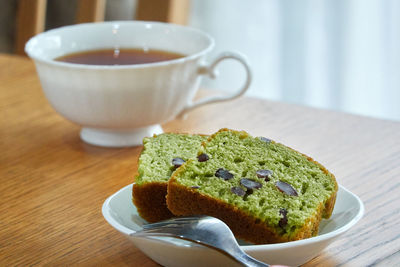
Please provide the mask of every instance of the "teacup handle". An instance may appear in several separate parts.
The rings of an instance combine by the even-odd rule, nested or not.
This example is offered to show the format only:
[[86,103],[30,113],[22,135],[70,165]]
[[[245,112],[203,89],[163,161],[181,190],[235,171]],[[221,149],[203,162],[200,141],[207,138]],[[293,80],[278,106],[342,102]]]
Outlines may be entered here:
[[240,62],[243,66],[245,70],[246,74],[246,78],[243,86],[237,91],[230,95],[206,97],[196,101],[197,102],[190,103],[182,110],[178,117],[184,116],[187,112],[204,105],[219,102],[227,101],[235,99],[243,95],[248,89],[250,85],[252,78],[252,73],[246,59],[242,56],[237,53],[231,52],[224,52],[214,59],[212,63],[208,65],[199,66],[198,73],[202,75],[207,75],[214,80],[217,76],[215,70],[216,66],[222,61],[226,59],[234,59]]

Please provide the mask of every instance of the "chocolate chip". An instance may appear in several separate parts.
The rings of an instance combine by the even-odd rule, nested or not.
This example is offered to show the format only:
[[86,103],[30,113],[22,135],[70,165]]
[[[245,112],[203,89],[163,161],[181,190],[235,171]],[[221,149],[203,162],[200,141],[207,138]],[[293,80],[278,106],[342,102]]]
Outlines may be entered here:
[[220,168],[216,171],[215,176],[223,179],[226,180],[232,179],[234,175],[227,170],[223,169],[224,168]]
[[231,192],[239,196],[244,196],[246,192],[240,187],[235,186],[231,188]]
[[192,189],[199,189],[201,187],[199,186],[191,186]]
[[176,168],[180,167],[180,166],[186,161],[181,158],[177,157],[178,158],[174,158],[172,161],[172,165]]
[[252,193],[253,195],[253,189],[247,189],[243,198],[244,201],[245,199],[245,202]]
[[264,142],[268,143],[272,142],[270,141],[272,140],[265,137],[259,137],[260,140]]
[[281,181],[277,181],[275,185],[280,191],[288,195],[293,196],[298,196],[298,194],[296,190],[289,184],[285,182]]
[[258,178],[263,178],[266,180],[264,181],[269,181],[271,176],[272,176],[273,172],[271,170],[265,169],[261,169],[256,171],[256,174]]
[[253,193],[253,189],[248,189],[247,187],[246,194],[247,195],[251,195]]
[[282,228],[284,228],[287,224],[288,223],[287,214],[288,213],[286,209],[282,208],[281,208],[279,212],[279,214],[283,216],[280,220],[279,222],[279,226]]
[[256,181],[246,178],[243,178],[240,180],[240,184],[247,188],[248,189],[258,189],[262,187],[262,184]]
[[201,154],[197,157],[199,162],[204,162],[208,160],[209,160],[209,158],[207,154],[203,153]]

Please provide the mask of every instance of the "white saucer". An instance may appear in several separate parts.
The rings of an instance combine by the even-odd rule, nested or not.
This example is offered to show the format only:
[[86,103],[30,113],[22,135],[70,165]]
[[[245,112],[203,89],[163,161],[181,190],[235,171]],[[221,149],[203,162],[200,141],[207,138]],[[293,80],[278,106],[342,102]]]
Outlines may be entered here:
[[[213,250],[191,242],[172,238],[156,238],[146,239],[129,236],[129,234],[142,228],[142,225],[148,223],[138,215],[136,208],[132,203],[132,185],[128,185],[109,197],[103,204],[102,211],[104,218],[117,230],[126,236],[144,253],[158,263],[164,266],[235,266],[234,262],[226,256]],[[342,234],[348,230],[360,220],[364,212],[364,207],[362,201],[355,195],[340,185],[338,192],[335,208],[330,219],[321,222],[318,236],[302,240],[278,244],[256,245],[241,245],[241,247],[246,253],[259,260],[271,264],[280,264],[292,266],[297,266],[305,263],[315,257],[326,247]]]

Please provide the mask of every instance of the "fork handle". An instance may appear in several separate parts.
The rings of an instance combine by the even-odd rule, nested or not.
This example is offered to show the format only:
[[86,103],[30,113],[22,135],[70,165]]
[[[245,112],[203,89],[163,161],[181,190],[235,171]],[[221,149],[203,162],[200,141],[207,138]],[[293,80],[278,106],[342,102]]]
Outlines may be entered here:
[[255,259],[248,255],[244,253],[243,254],[241,253],[240,255],[235,257],[235,259],[245,266],[250,267],[266,267],[271,266]]

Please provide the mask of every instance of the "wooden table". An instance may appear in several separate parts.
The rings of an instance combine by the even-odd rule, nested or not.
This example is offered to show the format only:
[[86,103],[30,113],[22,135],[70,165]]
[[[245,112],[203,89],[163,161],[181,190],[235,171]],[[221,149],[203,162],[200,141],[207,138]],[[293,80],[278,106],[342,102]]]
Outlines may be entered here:
[[[0,266],[11,265],[76,265],[157,266],[105,221],[101,213],[101,206],[106,197],[133,181],[137,166],[136,162],[141,148],[106,149],[85,144],[79,138],[79,127],[64,119],[53,110],[44,97],[32,61],[21,57],[0,55]],[[284,143],[317,159],[336,175],[338,182],[359,196],[365,204],[366,211],[364,217],[360,222],[306,266],[362,266],[378,264],[385,266],[400,265],[400,123],[380,120],[323,110],[245,97],[228,103],[212,105],[193,111],[185,121],[176,120],[163,125],[164,131],[199,133],[210,134],[223,127],[245,130],[254,135],[266,136]]]

